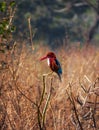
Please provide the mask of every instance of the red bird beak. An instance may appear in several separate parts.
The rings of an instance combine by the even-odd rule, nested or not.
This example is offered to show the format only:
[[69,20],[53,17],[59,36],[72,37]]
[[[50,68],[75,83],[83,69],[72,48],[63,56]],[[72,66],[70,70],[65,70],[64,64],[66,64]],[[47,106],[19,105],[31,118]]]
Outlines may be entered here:
[[47,57],[47,56],[43,57],[39,60],[41,61],[48,58]]

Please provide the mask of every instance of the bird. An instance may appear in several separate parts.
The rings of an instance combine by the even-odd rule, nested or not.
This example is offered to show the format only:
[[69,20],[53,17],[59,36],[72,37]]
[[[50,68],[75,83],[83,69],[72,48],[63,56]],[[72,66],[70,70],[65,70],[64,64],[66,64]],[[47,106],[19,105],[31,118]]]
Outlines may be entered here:
[[60,63],[56,57],[55,53],[53,52],[48,52],[45,56],[40,59],[40,61],[47,59],[47,63],[50,68],[52,71],[53,72],[55,72],[58,76],[60,81],[61,81],[62,69]]

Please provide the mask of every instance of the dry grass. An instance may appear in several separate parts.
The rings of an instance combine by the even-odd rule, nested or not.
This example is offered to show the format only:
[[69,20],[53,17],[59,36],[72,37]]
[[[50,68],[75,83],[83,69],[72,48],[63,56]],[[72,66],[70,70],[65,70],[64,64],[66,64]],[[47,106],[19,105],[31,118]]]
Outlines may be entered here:
[[[2,63],[0,67],[0,112],[0,130],[37,130],[41,129],[52,130],[99,130],[99,48],[92,47],[79,49],[79,47],[73,47],[67,51],[63,47],[55,52],[62,65],[63,73],[62,78],[62,82],[61,84],[56,74],[49,76],[43,78],[43,73],[49,73],[50,69],[47,67],[46,62],[40,62],[39,59],[49,51],[51,50],[46,47],[39,47],[36,51],[32,51],[24,45],[23,45],[21,49],[16,48],[16,49],[6,53],[5,55],[0,54],[1,59]],[[43,115],[45,116],[44,123],[42,128],[40,128],[39,119],[42,126],[42,120]],[[44,93],[42,100],[41,99],[43,89]],[[43,114],[46,106],[45,115]],[[44,88],[44,83],[45,85],[45,91]],[[49,100],[47,99],[49,95]],[[45,104],[48,103],[48,105]],[[40,102],[41,101],[41,105]]]

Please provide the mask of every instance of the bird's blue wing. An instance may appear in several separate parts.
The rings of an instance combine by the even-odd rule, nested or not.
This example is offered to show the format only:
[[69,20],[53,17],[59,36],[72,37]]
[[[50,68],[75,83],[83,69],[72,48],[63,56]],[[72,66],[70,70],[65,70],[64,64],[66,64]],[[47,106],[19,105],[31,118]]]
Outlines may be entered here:
[[55,60],[58,67],[58,72],[56,73],[61,74],[62,74],[62,69],[60,64],[58,60],[56,58]]

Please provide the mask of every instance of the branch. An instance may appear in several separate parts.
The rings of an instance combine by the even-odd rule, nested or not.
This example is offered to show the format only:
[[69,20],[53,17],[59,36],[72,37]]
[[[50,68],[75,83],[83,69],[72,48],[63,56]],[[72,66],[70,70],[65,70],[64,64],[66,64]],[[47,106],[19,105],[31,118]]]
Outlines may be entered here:
[[74,3],[67,3],[65,7],[66,8],[58,9],[60,10],[56,9],[55,8],[54,12],[61,13],[65,12],[70,11],[71,8],[74,7],[89,6],[88,5],[86,2],[82,2],[76,3],[72,2]]
[[42,119],[43,117],[42,122],[42,126],[44,126],[45,118],[46,111],[48,106],[48,104],[50,100],[51,95],[52,83],[52,78],[51,80],[51,86],[50,91],[48,95],[47,100],[45,106],[43,110]]
[[96,12],[98,11],[97,7],[96,7],[90,2],[88,1],[90,0],[84,0],[87,4],[93,8]]

